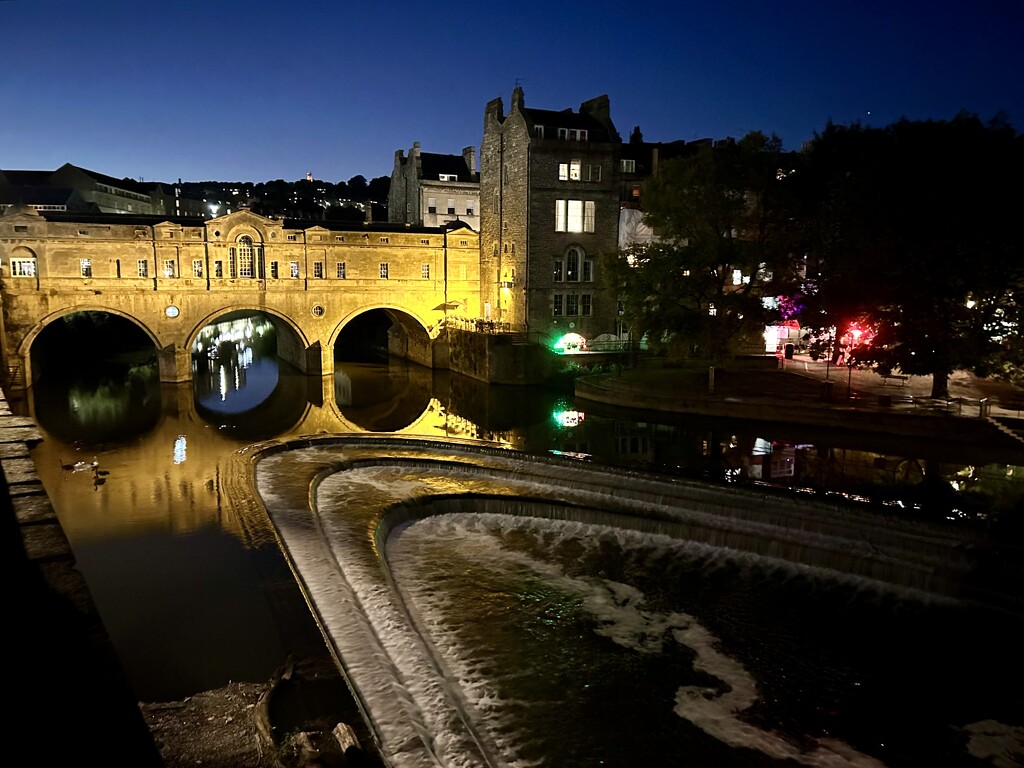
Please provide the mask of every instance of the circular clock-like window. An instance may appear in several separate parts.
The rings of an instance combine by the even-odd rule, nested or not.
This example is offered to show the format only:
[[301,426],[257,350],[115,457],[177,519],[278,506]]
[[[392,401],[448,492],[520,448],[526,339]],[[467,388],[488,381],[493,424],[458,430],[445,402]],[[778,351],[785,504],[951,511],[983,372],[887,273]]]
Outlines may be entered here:
[[311,309],[311,313],[316,317],[321,317],[325,314],[325,310],[323,306],[319,305],[314,305]]
[[178,306],[170,305],[165,309],[165,313],[168,318],[176,318],[180,312]]

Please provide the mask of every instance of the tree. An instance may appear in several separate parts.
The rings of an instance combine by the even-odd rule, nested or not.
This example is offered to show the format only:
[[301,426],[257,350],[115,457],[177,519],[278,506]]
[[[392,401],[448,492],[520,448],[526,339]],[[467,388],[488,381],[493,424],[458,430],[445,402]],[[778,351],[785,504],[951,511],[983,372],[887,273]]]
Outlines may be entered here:
[[1021,138],[1001,120],[985,125],[975,117],[963,113],[951,121],[901,121],[883,129],[830,126],[811,143],[801,184],[805,199],[812,201],[805,218],[819,265],[813,281],[812,324],[833,325],[841,335],[853,324],[870,331],[874,339],[853,351],[858,360],[916,375],[932,375],[932,397],[947,398],[949,374],[957,370],[971,370],[984,376],[999,369],[1000,356],[1013,355],[1012,338],[1018,331],[1020,297],[1024,294],[1024,260],[1013,225],[1021,209]]
[[644,221],[655,229],[658,238],[652,244],[633,245],[612,257],[606,257],[603,272],[618,290],[624,319],[636,337],[646,337],[650,346],[678,359],[695,356],[717,359],[727,358],[745,345],[761,344],[765,321],[773,314],[764,301],[792,291],[796,228],[787,192],[791,159],[782,152],[779,139],[754,132],[738,142],[728,141],[696,148],[690,155],[669,160],[643,190]]

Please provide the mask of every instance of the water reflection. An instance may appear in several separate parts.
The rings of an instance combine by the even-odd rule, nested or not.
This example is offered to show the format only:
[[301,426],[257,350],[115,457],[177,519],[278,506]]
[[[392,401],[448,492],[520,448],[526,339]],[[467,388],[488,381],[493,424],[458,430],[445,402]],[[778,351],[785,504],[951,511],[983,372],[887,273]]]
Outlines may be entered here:
[[[1024,498],[1024,468],[987,457],[982,446],[973,455],[946,455],[939,446],[775,425],[770,427],[702,418],[671,417],[659,422],[636,421],[612,409],[580,410],[570,396],[533,388],[499,387],[394,360],[381,364],[339,362],[334,379],[305,376],[276,360],[273,326],[233,319],[229,327],[205,333],[196,349],[194,383],[159,386],[154,368],[143,367],[119,382],[69,374],[35,385],[28,400],[11,406],[34,417],[44,436],[32,455],[140,700],[179,698],[235,680],[265,680],[279,666],[292,643],[309,641],[294,612],[311,622],[269,528],[260,530],[234,512],[248,488],[225,469],[250,443],[299,435],[369,431],[469,439],[539,454],[559,453],[584,461],[613,464],[714,481],[763,485],[784,492],[812,493],[970,521],[1020,507]],[[70,471],[78,461],[96,464],[93,472]],[[294,606],[280,595],[293,592]]]

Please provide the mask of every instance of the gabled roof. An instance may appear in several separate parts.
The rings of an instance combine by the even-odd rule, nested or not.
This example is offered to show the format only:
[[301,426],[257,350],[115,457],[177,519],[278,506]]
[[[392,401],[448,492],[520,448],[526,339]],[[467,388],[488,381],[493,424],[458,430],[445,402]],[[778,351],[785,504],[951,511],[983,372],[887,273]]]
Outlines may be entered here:
[[120,189],[131,191],[141,194],[148,194],[149,192],[144,183],[141,183],[129,178],[118,179],[110,176],[87,169],[76,166],[70,163],[66,163],[56,170],[53,175],[58,176],[68,172],[83,175],[96,182]]
[[539,125],[547,128],[546,137],[555,138],[549,131],[559,128],[587,130],[589,141],[605,142],[618,141],[618,137],[610,134],[605,124],[589,114],[574,112],[570,109],[558,111],[529,108],[524,107],[520,111],[532,128]]
[[13,185],[8,188],[0,186],[0,203],[23,203],[29,205],[67,205],[73,193],[71,188],[30,185]]
[[420,152],[421,164],[421,179],[438,180],[441,174],[456,175],[459,182],[478,182],[478,174],[471,173],[465,159],[462,155],[454,155]]
[[23,170],[0,170],[0,187],[7,186],[43,186],[47,185],[51,172],[47,171]]

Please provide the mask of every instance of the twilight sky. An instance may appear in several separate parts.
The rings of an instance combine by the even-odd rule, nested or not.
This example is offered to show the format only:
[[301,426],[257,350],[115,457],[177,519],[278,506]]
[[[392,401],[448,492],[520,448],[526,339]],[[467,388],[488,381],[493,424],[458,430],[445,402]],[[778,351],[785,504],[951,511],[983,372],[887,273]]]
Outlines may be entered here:
[[797,149],[830,121],[882,126],[899,119],[950,119],[963,108],[987,121],[1002,110],[1018,131],[1024,131],[1024,0],[753,0],[537,1],[463,3],[362,0],[175,0],[0,0],[0,169],[52,170],[67,162],[109,175],[156,181],[295,181],[308,173],[331,182],[390,175],[395,151],[420,140],[423,151],[454,154],[482,140],[484,104],[500,96],[508,112],[512,89],[521,83],[527,107],[561,110],[607,93],[614,123],[624,140],[638,124],[648,142],[741,136],[753,130],[779,134],[786,149]]

